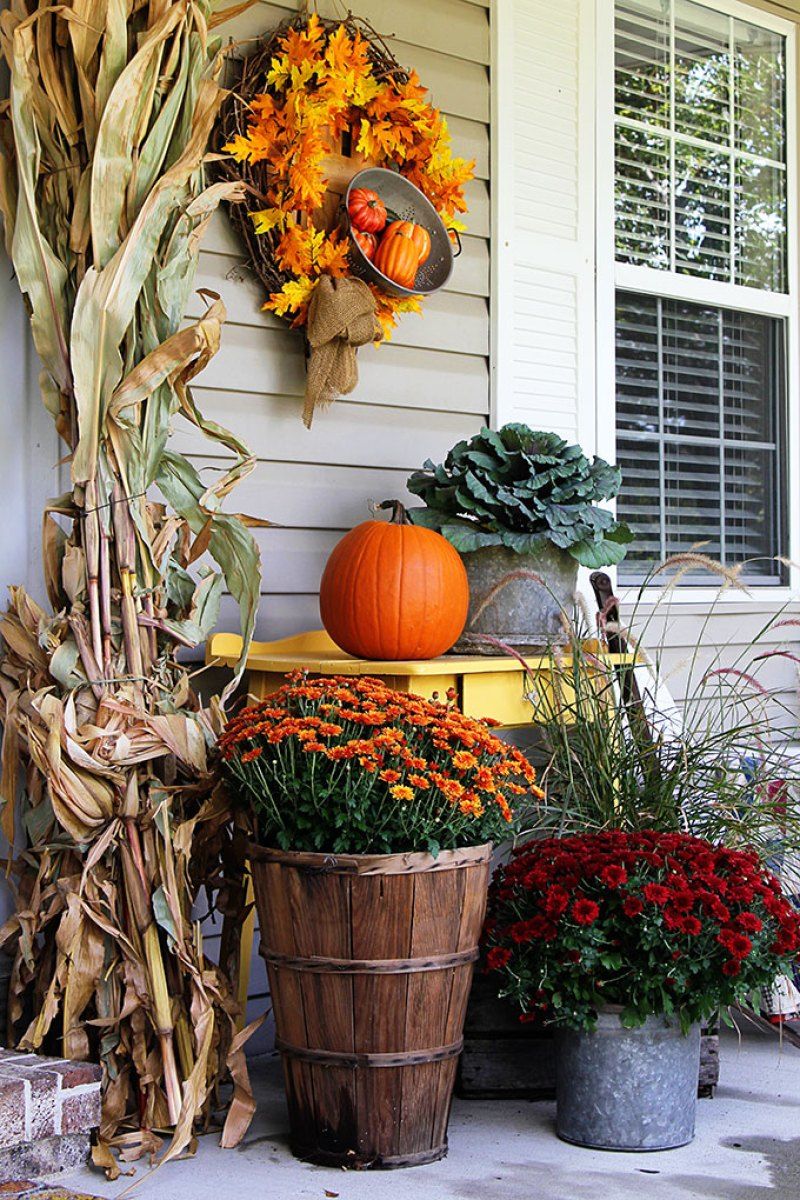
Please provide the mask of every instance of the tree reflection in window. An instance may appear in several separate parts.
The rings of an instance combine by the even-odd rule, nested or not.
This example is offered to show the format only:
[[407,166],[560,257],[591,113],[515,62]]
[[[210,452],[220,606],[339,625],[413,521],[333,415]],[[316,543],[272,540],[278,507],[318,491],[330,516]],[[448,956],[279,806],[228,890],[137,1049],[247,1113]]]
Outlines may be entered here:
[[615,102],[616,258],[620,261],[773,291],[786,291],[786,174],[785,45],[783,36],[689,0],[616,0]]

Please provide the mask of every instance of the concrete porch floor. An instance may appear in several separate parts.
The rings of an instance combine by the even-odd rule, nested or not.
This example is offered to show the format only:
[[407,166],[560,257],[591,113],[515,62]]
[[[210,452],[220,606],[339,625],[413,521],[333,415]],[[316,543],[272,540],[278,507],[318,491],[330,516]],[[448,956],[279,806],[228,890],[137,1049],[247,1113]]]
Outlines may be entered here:
[[[195,1159],[173,1163],[137,1184],[131,1196],[140,1200],[324,1200],[325,1196],[348,1200],[550,1200],[626,1200],[644,1195],[661,1200],[800,1200],[800,1051],[779,1045],[777,1038],[746,1031],[740,1045],[734,1032],[722,1035],[722,1082],[715,1099],[699,1102],[696,1140],[687,1147],[658,1154],[631,1155],[587,1151],[559,1142],[553,1132],[554,1105],[548,1103],[455,1100],[451,1122],[449,1157],[437,1164],[399,1171],[358,1173],[312,1166],[294,1160],[287,1147],[285,1114],[277,1062],[267,1057],[252,1060],[252,1073],[260,1105],[245,1145],[234,1151],[220,1151],[213,1136],[202,1138]],[[131,1177],[110,1185],[88,1169],[58,1182],[103,1197],[115,1197],[131,1185]]]

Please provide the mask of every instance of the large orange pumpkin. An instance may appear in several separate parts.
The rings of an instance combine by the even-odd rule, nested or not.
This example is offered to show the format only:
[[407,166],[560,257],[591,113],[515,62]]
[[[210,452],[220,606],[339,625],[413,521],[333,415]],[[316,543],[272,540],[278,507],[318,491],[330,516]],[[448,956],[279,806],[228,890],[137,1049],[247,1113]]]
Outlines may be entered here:
[[395,229],[391,235],[382,238],[373,260],[375,265],[385,276],[409,290],[413,288],[420,261],[419,248],[413,239],[410,231],[416,227],[408,223],[408,231]]
[[326,630],[339,647],[355,657],[384,661],[433,658],[447,651],[459,637],[466,622],[469,594],[466,572],[457,550],[436,531],[409,523],[404,508],[397,502],[390,502],[394,515],[390,522],[375,520],[364,522],[347,533],[333,549],[324,571],[320,589],[320,612]]
[[387,225],[383,234],[384,241],[395,236],[407,237],[414,243],[419,252],[419,266],[423,265],[430,256],[431,248],[431,237],[429,231],[421,225],[411,222],[396,220]]

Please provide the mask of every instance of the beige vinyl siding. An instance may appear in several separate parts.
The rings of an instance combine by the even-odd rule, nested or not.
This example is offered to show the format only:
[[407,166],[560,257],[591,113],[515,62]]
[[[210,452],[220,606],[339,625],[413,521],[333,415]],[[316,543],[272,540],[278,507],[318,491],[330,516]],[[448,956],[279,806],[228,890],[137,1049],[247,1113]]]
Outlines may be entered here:
[[770,690],[783,711],[776,712],[776,723],[790,740],[800,742],[800,729],[795,729],[790,714],[799,714],[797,664],[790,658],[776,655],[759,664],[753,664],[754,657],[782,647],[797,655],[800,629],[792,625],[771,631],[760,639],[756,651],[749,649],[751,642],[771,618],[794,620],[798,617],[798,603],[765,602],[755,594],[751,600],[721,601],[712,607],[709,603],[692,602],[687,596],[657,610],[658,615],[650,616],[639,606],[636,627],[645,631],[644,644],[652,656],[660,656],[663,679],[672,695],[679,703],[696,690],[704,672],[719,667],[747,670],[755,665],[759,681]]
[[[224,213],[216,214],[201,254],[197,285],[220,293],[229,311],[220,351],[196,382],[195,397],[203,412],[243,436],[259,460],[255,471],[231,498],[231,507],[270,519],[282,527],[257,531],[263,557],[262,597],[256,635],[263,640],[319,626],[317,591],[325,559],[342,532],[370,515],[369,502],[405,496],[405,479],[428,457],[441,457],[454,442],[477,431],[489,413],[489,6],[472,0],[367,0],[357,11],[382,32],[401,63],[414,68],[447,118],[455,153],[476,160],[476,179],[467,186],[467,234],[448,287],[424,303],[424,315],[402,317],[390,344],[359,351],[359,383],[355,393],[316,415],[310,432],[300,422],[305,377],[302,337],[262,309],[262,289],[243,267],[241,249]],[[236,41],[270,30],[298,6],[258,3],[223,30]],[[224,462],[208,455],[209,443],[177,420],[174,444],[192,455],[208,481]],[[236,605],[224,598],[220,628],[238,629]],[[342,5],[319,3],[321,15],[342,15]],[[187,315],[199,316],[204,305],[196,295]]]
[[[198,379],[193,393],[203,412],[244,437],[259,461],[254,471],[230,498],[229,508],[267,517],[279,527],[255,531],[263,557],[262,592],[256,637],[268,639],[319,626],[318,587],[327,556],[343,532],[370,516],[370,502],[406,495],[405,478],[428,457],[441,458],[455,441],[476,431],[489,417],[489,8],[476,0],[367,0],[357,10],[383,32],[395,35],[388,41],[402,65],[413,66],[447,119],[456,153],[476,160],[476,179],[467,186],[467,234],[448,287],[425,303],[423,315],[402,317],[390,344],[359,351],[359,383],[355,393],[316,415],[310,432],[300,422],[305,378],[302,337],[260,308],[264,298],[257,282],[243,269],[241,249],[224,213],[216,214],[204,244],[196,285],[220,293],[229,311],[220,351]],[[264,32],[282,20],[296,5],[257,4],[225,30],[237,41]],[[206,481],[225,464],[209,454],[209,443],[179,419],[175,425],[175,445],[191,455]],[[249,984],[248,1019],[253,1019],[266,1007],[267,986],[263,960],[254,953]],[[219,628],[238,629],[238,614],[231,597],[224,597]],[[265,1025],[250,1043],[251,1053],[271,1046],[272,1030]],[[322,15],[342,15],[342,5],[319,3]],[[213,957],[218,939],[210,927],[206,950]],[[204,304],[195,295],[188,316],[199,316]]]

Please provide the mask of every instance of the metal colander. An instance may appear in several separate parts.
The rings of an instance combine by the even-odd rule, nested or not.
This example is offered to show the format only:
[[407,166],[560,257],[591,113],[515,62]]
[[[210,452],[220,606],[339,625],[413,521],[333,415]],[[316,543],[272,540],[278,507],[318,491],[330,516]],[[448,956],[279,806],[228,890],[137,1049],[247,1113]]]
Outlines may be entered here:
[[[450,278],[456,253],[444,224],[433,205],[414,184],[395,171],[377,167],[363,169],[351,179],[344,200],[344,217],[351,244],[350,260],[353,273],[389,293],[402,297],[431,294],[444,286]],[[359,187],[374,191],[394,218],[419,224],[429,232],[431,239],[431,250],[428,259],[418,269],[413,290],[405,288],[387,277],[366,257],[353,235],[349,215],[349,203],[351,192]]]

